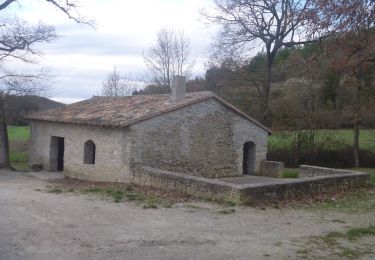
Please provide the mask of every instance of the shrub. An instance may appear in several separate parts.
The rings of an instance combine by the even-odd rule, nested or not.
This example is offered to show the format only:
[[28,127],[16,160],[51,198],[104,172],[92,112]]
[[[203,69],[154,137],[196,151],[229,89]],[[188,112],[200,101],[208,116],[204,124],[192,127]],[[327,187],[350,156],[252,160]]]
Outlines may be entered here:
[[299,177],[299,173],[297,169],[288,169],[284,170],[282,174],[282,178],[297,178]]

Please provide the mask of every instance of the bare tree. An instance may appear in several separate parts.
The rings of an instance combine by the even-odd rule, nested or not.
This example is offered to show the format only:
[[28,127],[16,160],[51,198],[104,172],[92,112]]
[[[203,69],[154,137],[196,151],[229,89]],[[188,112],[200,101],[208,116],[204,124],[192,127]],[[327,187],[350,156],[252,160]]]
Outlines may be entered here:
[[[18,0],[2,0],[0,3],[0,14],[4,14],[0,19],[0,168],[6,168],[10,166],[9,161],[9,146],[5,116],[4,105],[4,101],[7,95],[22,95],[36,93],[45,90],[45,73],[41,72],[32,74],[27,74],[9,69],[9,63],[16,61],[20,61],[29,63],[33,63],[32,55],[41,54],[35,48],[36,43],[48,43],[56,38],[54,27],[41,23],[32,25],[20,19],[14,14],[8,12],[9,7],[16,4],[21,6],[23,1]],[[41,2],[45,1],[52,5],[65,14],[71,19],[79,23],[91,24],[93,22],[86,19],[77,12],[77,1],[63,0],[38,0]]]
[[269,105],[269,99],[271,87],[272,75],[272,69],[277,52],[284,47],[289,47],[312,42],[306,38],[307,32],[306,24],[310,20],[311,12],[311,0],[214,0],[215,10],[212,12],[203,12],[204,16],[212,23],[221,25],[221,30],[214,45],[216,53],[227,55],[234,55],[249,56],[254,48],[261,47],[265,48],[266,58],[264,84],[261,91],[262,105],[262,110],[264,111],[263,122],[268,125],[272,124],[271,119],[272,112]]
[[183,31],[177,31],[170,29],[165,29],[165,28],[158,31],[157,38],[155,45],[148,49],[144,54],[144,59],[146,64],[149,69],[153,79],[153,83],[160,86],[166,86],[170,88],[172,77],[176,74],[189,77],[194,63],[191,58],[191,52],[190,41],[185,35]]
[[133,80],[128,79],[120,75],[120,74],[117,70],[115,66],[112,72],[108,74],[106,79],[102,84],[102,95],[105,96],[128,96],[132,95],[133,92],[137,90],[137,89]]

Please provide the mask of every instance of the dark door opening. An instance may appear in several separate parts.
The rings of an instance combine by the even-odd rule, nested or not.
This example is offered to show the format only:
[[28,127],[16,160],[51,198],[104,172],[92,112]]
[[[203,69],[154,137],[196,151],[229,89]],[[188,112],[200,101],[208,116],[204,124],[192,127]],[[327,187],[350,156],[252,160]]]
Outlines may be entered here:
[[246,142],[243,147],[243,174],[254,174],[255,172],[255,162],[256,152],[255,145],[253,142],[249,141],[250,142]]
[[57,167],[57,171],[63,171],[64,167],[64,138],[60,137],[58,137],[58,150]]
[[63,137],[59,137],[53,136],[51,137],[50,150],[50,165],[49,170],[52,171],[63,171],[64,167],[64,152],[65,146]]

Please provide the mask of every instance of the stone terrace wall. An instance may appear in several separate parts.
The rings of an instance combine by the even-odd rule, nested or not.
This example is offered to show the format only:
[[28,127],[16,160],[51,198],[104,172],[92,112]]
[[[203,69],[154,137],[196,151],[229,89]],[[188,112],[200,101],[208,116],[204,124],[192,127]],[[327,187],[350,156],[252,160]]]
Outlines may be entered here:
[[277,178],[278,177],[282,177],[282,175],[284,168],[284,164],[285,163],[281,162],[272,161],[265,160],[261,162],[260,170],[258,175],[260,176],[273,177]]
[[131,126],[131,137],[132,141],[131,160],[132,165],[144,165],[165,170],[210,178],[215,177],[234,176],[242,174],[243,152],[243,146],[245,142],[250,141],[254,142],[256,146],[256,170],[259,170],[260,162],[266,158],[268,132],[235,113],[216,100],[211,99],[202,102],[137,123]]
[[306,165],[300,165],[298,169],[299,173],[299,178],[313,177],[318,176],[324,176],[329,175],[342,174],[355,173],[354,171],[338,169],[322,167]]
[[213,200],[223,202],[229,201],[234,202],[239,202],[239,196],[238,188],[236,185],[216,180],[205,178],[167,171],[144,166],[136,166],[134,172],[132,182],[141,185],[149,186],[169,190],[174,190],[186,194],[192,195],[195,197]]
[[339,174],[334,174],[326,176],[318,176],[309,178],[292,180],[288,182],[265,185],[250,185],[246,187],[242,187],[240,193],[241,193],[240,198],[241,202],[248,204],[254,204],[263,201],[271,201],[275,200],[278,201],[286,199],[298,198],[302,198],[307,195],[322,194],[322,193],[338,191],[349,191],[357,188],[366,187],[369,183],[369,174],[365,173],[351,172],[353,173]]
[[164,189],[173,190],[198,197],[212,200],[220,202],[229,202],[250,204],[254,204],[271,201],[278,201],[291,198],[302,198],[307,195],[311,195],[334,191],[348,191],[355,188],[366,187],[369,182],[369,174],[365,173],[353,172],[349,173],[315,177],[285,181],[280,179],[269,183],[259,183],[238,185],[215,179],[215,180],[199,177],[186,175],[143,166],[138,166],[134,172],[132,182],[142,185],[151,186]]

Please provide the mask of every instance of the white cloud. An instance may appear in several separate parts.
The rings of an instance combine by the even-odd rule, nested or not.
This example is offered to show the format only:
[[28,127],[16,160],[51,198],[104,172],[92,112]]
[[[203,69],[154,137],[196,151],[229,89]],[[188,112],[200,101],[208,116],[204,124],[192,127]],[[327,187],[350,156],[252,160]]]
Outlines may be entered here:
[[101,0],[80,0],[81,7],[81,13],[96,20],[97,28],[95,29],[69,21],[62,13],[43,1],[26,0],[22,10],[18,10],[24,19],[34,22],[41,20],[45,22],[56,26],[57,31],[62,37],[51,43],[39,46],[45,55],[40,60],[40,66],[48,66],[56,76],[52,91],[57,97],[77,99],[88,98],[100,92],[101,84],[107,74],[116,65],[121,73],[134,75],[141,74],[146,70],[141,53],[153,43],[157,32],[163,27],[183,29],[190,39],[195,59],[197,61],[196,72],[203,72],[203,63],[205,59],[204,51],[208,46],[214,29],[207,29],[205,25],[199,21],[201,19],[199,11],[211,1],[193,0]]

